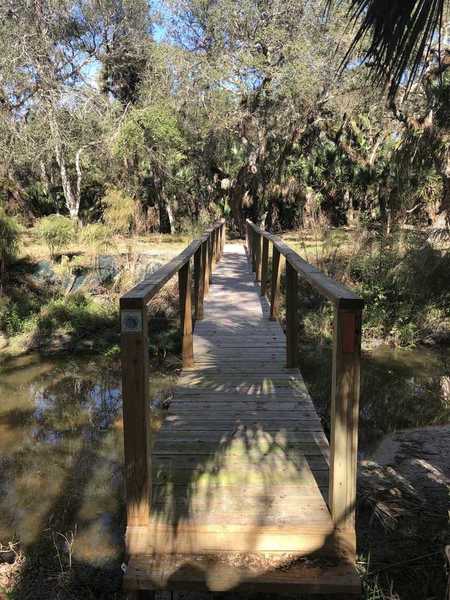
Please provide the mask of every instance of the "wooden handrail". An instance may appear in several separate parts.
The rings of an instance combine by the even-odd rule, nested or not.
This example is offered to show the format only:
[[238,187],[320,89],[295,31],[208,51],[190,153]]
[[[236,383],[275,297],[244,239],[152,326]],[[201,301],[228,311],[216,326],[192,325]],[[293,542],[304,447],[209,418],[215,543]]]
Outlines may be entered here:
[[[248,219],[246,225],[246,238],[249,257],[257,282],[261,280],[261,294],[265,293],[267,287],[269,248],[264,246],[264,242],[272,242],[272,269],[270,318],[275,319],[278,314],[280,292],[281,256],[286,262],[286,312],[287,368],[296,367],[298,363],[298,276],[303,277],[316,290],[334,304],[334,327],[331,402],[331,426],[329,484],[329,507],[336,528],[354,530],[356,494],[358,419],[359,413],[361,337],[363,299],[341,284],[335,281],[307,262],[278,237],[261,229]],[[263,240],[263,251],[261,255],[261,240]]]
[[327,276],[314,266],[307,262],[277,236],[263,230],[257,226],[251,221],[247,219],[247,226],[251,228],[255,234],[269,240],[275,246],[282,256],[289,260],[289,263],[296,272],[303,277],[321,294],[338,306],[342,308],[363,308],[365,302],[360,297],[343,285]]
[[[195,308],[194,316],[196,320],[202,319],[204,298],[208,291],[210,278],[215,264],[221,258],[225,237],[225,222],[223,218],[216,223],[175,258],[140,282],[120,298],[122,385],[127,520],[128,525],[145,525],[149,523],[151,494],[151,440],[149,406],[149,370],[148,323],[147,304],[174,275],[178,274],[181,336],[183,366],[188,367],[193,365],[193,326],[192,309],[193,303]],[[192,285],[191,262],[194,258],[194,304],[192,300]]]

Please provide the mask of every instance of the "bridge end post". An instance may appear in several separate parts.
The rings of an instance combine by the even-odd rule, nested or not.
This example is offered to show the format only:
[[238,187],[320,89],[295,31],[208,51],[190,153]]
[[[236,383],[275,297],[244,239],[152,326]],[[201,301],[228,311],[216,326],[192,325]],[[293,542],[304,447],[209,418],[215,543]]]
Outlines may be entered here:
[[329,498],[331,515],[337,529],[343,531],[354,531],[355,523],[356,490],[357,478],[357,456],[360,380],[362,301],[361,305],[351,308],[335,307],[332,374],[331,413],[331,432]]
[[[125,462],[125,475],[127,522],[127,526],[144,526],[149,524],[150,517],[151,483],[151,439],[149,405],[149,361],[148,338],[148,319],[146,307],[143,303],[140,307],[130,306],[121,298],[120,313],[121,323],[122,394]],[[132,547],[126,549],[132,552]]]

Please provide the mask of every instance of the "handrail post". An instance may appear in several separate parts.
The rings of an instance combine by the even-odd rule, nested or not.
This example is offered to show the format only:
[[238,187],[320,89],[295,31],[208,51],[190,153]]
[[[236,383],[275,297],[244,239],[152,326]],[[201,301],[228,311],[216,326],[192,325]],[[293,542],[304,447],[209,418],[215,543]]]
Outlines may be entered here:
[[252,271],[256,273],[256,233],[252,226],[251,228],[251,253]]
[[211,275],[215,268],[216,262],[216,230],[214,227],[211,233]]
[[262,257],[261,280],[261,296],[265,296],[267,287],[268,270],[269,256],[269,240],[265,237],[263,237]]
[[203,318],[204,303],[204,299],[207,294],[209,290],[209,280],[208,257],[208,238],[202,242],[201,247],[201,253],[202,257],[201,261],[202,269],[202,275],[201,282],[202,280],[201,292],[201,296],[200,311],[201,315],[197,318]]
[[129,307],[121,300],[120,308],[121,324],[122,399],[123,405],[123,417],[127,522],[129,526],[148,526],[150,515],[151,487],[151,441],[149,404],[149,359],[148,336],[148,319],[146,307],[142,304],[139,309]]
[[215,231],[216,231],[215,239],[216,245],[216,263],[218,263],[219,262],[221,257],[220,250],[220,227],[217,227]]
[[200,320],[203,316],[203,293],[204,283],[203,279],[202,258],[202,245],[200,245],[194,255],[194,286],[195,320]]
[[208,237],[208,291],[211,284],[213,268],[213,233],[214,232],[210,231]]
[[252,239],[252,235],[253,231],[251,226],[249,222],[247,222],[247,243],[248,259],[251,265],[253,265],[253,258]]
[[261,244],[262,236],[259,232],[255,232],[256,243],[255,256],[255,280],[258,282],[262,281],[261,280]]
[[222,246],[221,250],[222,256],[224,253],[225,244],[226,238],[226,227],[225,220],[222,225],[222,234],[221,238]]
[[298,325],[297,321],[298,303],[298,273],[291,265],[287,259],[286,262],[286,326],[287,348],[287,368],[293,368],[297,366],[297,357]]
[[271,293],[270,320],[276,320],[278,315],[280,298],[281,265],[281,257],[280,252],[273,243],[272,250],[272,270]]
[[329,498],[330,510],[336,528],[354,530],[355,516],[357,466],[357,455],[360,379],[361,331],[362,308],[356,308],[348,309],[335,307],[332,373],[331,414],[331,432]]
[[192,316],[192,306],[191,273],[190,260],[178,271],[179,281],[180,320],[182,341],[182,361],[183,367],[189,367],[193,366],[194,359],[193,352],[193,339]]

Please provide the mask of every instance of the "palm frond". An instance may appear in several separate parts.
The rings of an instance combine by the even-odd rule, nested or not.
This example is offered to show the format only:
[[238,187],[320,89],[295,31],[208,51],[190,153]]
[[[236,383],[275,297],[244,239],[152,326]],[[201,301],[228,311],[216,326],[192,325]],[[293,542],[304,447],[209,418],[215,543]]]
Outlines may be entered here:
[[[351,24],[358,27],[343,62],[345,66],[351,55],[363,39],[371,38],[363,60],[371,63],[374,80],[378,83],[388,84],[389,96],[393,97],[402,83],[408,89],[421,70],[428,57],[432,43],[436,41],[440,44],[440,39],[444,14],[448,0],[350,0],[350,5],[348,14]],[[341,0],[327,0],[327,10],[336,3]]]

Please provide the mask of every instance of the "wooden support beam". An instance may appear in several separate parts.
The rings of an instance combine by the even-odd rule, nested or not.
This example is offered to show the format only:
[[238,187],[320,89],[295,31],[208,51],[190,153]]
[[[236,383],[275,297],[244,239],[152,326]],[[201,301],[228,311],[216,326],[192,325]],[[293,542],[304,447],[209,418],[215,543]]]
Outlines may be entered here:
[[261,296],[265,296],[267,288],[268,271],[269,259],[269,240],[264,237],[263,240],[262,256],[261,279]]
[[353,529],[355,520],[358,429],[360,382],[361,326],[362,313],[361,309],[343,309],[335,308],[332,378],[331,405],[331,440],[329,496],[330,512],[337,529]]
[[270,320],[277,320],[279,310],[280,294],[281,268],[281,256],[279,250],[273,244],[272,263],[272,270],[271,295]]
[[287,367],[292,368],[297,366],[298,362],[297,356],[298,352],[297,346],[298,340],[298,325],[297,321],[298,303],[298,275],[296,271],[289,262],[289,260],[286,260],[286,326],[287,348]]
[[151,441],[149,405],[149,374],[148,319],[145,305],[140,309],[128,309],[121,307],[121,347],[123,418],[125,461],[125,474],[127,521],[128,525],[144,526],[149,524],[151,489]]
[[182,357],[183,367],[192,367],[194,362],[193,349],[193,330],[192,326],[191,271],[190,262],[187,262],[179,272],[179,292],[180,314],[180,319],[182,342]]

